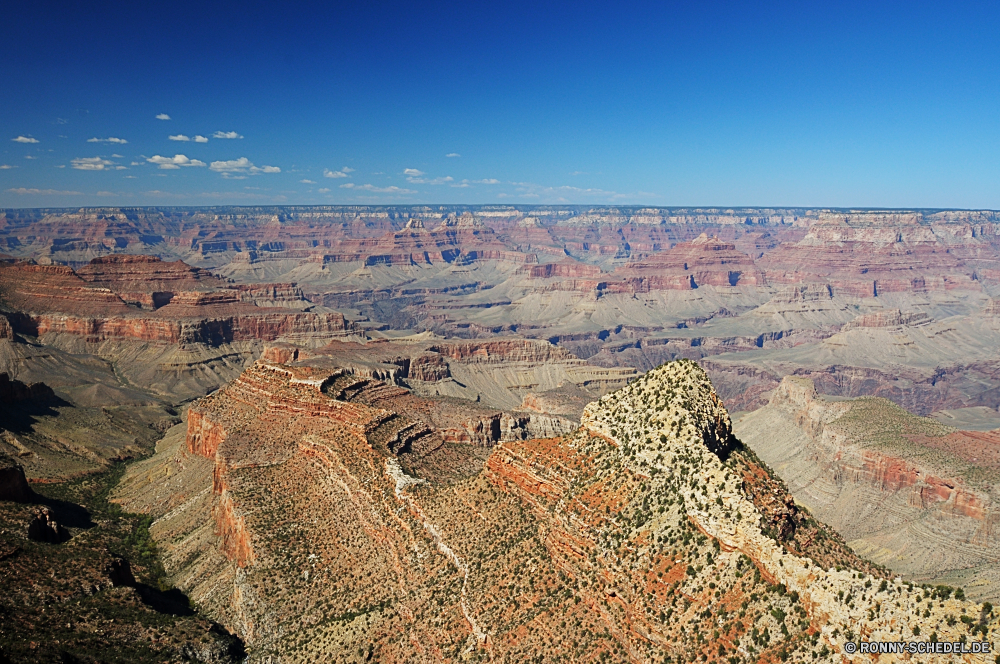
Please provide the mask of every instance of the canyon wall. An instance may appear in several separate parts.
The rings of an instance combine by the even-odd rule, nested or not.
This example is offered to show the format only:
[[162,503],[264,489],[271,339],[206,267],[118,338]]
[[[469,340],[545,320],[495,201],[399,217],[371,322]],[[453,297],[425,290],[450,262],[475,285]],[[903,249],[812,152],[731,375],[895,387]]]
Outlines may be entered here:
[[[347,656],[390,662],[487,658],[507,661],[568,656],[577,661],[686,659],[848,661],[847,640],[891,641],[923,635],[942,640],[993,638],[995,615],[944,590],[915,587],[860,559],[833,533],[796,506],[778,481],[734,438],[728,414],[704,372],[690,361],[669,363],[588,405],[579,430],[564,436],[503,442],[484,456],[462,443],[424,450],[420,464],[413,454],[395,455],[387,443],[414,421],[397,419],[385,408],[333,399],[328,394],[361,395],[368,401],[412,399],[393,385],[356,384],[358,377],[321,371],[314,365],[257,365],[230,387],[200,401],[183,434],[128,474],[117,494],[127,508],[149,510],[158,517],[152,531],[163,545],[169,571],[197,602],[248,640],[252,661]],[[215,434],[205,415],[227,429],[224,438]],[[884,654],[885,661],[903,661],[899,654]],[[163,469],[174,467],[177,477],[164,477]],[[962,661],[982,661],[970,652]]]
[[1000,546],[1000,513],[997,509],[996,478],[1000,472],[1000,437],[995,433],[957,431],[930,419],[916,417],[883,399],[832,400],[818,394],[811,380],[787,377],[774,392],[768,406],[745,416],[736,424],[737,434],[785,480],[798,501],[839,531],[859,553],[911,578],[963,585],[971,597],[1000,599],[1000,579],[995,574]]

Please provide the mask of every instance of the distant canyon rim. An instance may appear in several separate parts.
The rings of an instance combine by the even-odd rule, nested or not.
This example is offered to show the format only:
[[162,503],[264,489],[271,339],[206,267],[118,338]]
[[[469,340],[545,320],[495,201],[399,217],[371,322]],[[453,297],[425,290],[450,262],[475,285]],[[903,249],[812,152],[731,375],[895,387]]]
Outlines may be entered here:
[[[578,655],[648,662],[689,653],[812,661],[821,651],[842,653],[843,631],[860,620],[882,638],[918,635],[921,624],[950,635],[962,601],[1000,601],[1000,483],[1000,211],[614,207],[497,205],[23,209],[0,210],[0,489],[16,500],[31,502],[30,487],[89,477],[137,458],[111,496],[131,512],[149,514],[169,580],[250,647],[255,662],[287,652],[293,662],[336,651],[343,661],[518,658],[532,651],[558,653],[560,640],[546,620],[566,622]],[[726,626],[719,649],[677,631],[668,616],[742,611],[748,621]],[[962,597],[919,609],[920,593],[900,583],[961,586]],[[878,615],[842,599],[846,593],[887,607]],[[364,586],[367,574],[392,579],[384,589]],[[701,484],[676,474],[682,466],[705,475]],[[524,555],[538,575],[517,580]],[[322,523],[304,518],[315,511],[335,515]],[[760,597],[779,607],[772,621]]]

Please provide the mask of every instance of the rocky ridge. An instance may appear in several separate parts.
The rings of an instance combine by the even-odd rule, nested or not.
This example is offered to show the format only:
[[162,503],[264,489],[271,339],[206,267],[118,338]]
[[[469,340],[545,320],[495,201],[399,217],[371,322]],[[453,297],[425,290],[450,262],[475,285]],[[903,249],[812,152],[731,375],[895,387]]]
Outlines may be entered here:
[[[394,419],[390,411],[326,398],[323,387],[333,374],[303,367],[258,365],[239,384],[201,402],[189,416],[187,438],[179,431],[157,456],[134,467],[118,492],[120,501],[158,517],[152,531],[165,548],[168,571],[203,606],[249,641],[253,662],[281,653],[283,661],[308,661],[319,655],[337,661],[519,660],[540,655],[544,661],[647,661],[709,659],[813,661],[815,657],[846,659],[844,642],[860,638],[892,641],[930,634],[941,640],[993,635],[994,614],[940,589],[928,590],[891,578],[860,560],[782,497],[779,485],[754,479],[753,472],[767,472],[733,437],[729,416],[702,369],[689,362],[671,362],[585,408],[579,431],[562,437],[503,442],[476,464],[459,449],[438,464],[404,469],[389,443],[408,423]],[[810,541],[795,540],[784,522],[814,532]]]

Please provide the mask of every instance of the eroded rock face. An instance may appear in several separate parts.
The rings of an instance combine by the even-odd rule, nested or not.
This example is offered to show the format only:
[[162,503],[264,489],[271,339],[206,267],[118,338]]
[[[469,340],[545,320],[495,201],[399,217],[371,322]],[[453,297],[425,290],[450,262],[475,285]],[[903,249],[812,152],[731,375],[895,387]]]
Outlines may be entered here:
[[29,539],[36,541],[57,544],[69,539],[69,533],[55,518],[51,511],[47,508],[41,508],[36,514],[29,524],[27,532]]
[[906,314],[897,309],[863,315],[845,325],[841,331],[845,331],[856,328],[884,328],[928,324],[931,320],[927,314],[915,313]]
[[913,416],[892,403],[881,399],[833,400],[818,394],[811,380],[787,376],[773,394],[769,406],[744,417],[737,425],[737,434],[787,482],[793,494],[817,516],[835,527],[859,552],[901,573],[942,582],[960,582],[969,587],[970,595],[995,600],[1000,597],[1000,582],[995,573],[1000,533],[995,478],[1000,477],[1000,436],[990,432],[963,432],[946,427],[933,420]]
[[423,355],[411,358],[409,368],[409,377],[426,382],[437,382],[442,380],[451,376],[450,370],[447,363],[441,355],[436,354],[432,355]]
[[95,258],[75,271],[82,281],[112,290],[127,303],[153,310],[165,305],[178,293],[196,291],[206,291],[224,286],[225,282],[205,270],[187,265],[182,261],[164,262],[157,256],[120,254]]
[[[844,643],[850,639],[891,640],[934,632],[940,640],[955,640],[971,628],[954,617],[979,614],[979,607],[944,593],[925,603],[921,588],[913,588],[859,559],[831,533],[791,504],[781,485],[732,438],[730,418],[703,371],[692,363],[675,361],[586,407],[581,428],[569,436],[503,442],[475,469],[457,471],[466,463],[454,447],[416,478],[386,444],[412,422],[420,402],[409,402],[400,421],[384,408],[330,399],[331,390],[353,391],[350,374],[333,377],[314,366],[257,365],[235,384],[194,406],[220,423],[228,431],[210,460],[192,438],[150,463],[185,468],[179,500],[162,497],[169,484],[149,463],[126,479],[123,488],[136,506],[166,501],[153,532],[167,552],[168,569],[192,597],[251,642],[253,662],[281,655],[304,659],[361,653],[381,662],[456,660],[478,654],[500,661],[553,660],[565,654],[584,662],[621,658],[642,661],[697,657],[745,660],[844,658]],[[365,385],[353,397],[372,403],[405,403],[396,386]],[[996,619],[986,612],[982,628],[991,639]],[[215,535],[206,540],[206,521]]]
[[104,573],[110,582],[114,587],[130,586],[135,586],[136,582],[129,561],[121,556],[113,556],[106,564],[104,568]]
[[[243,341],[273,341],[282,338],[297,340],[343,336],[355,329],[341,314],[302,311],[301,307],[288,309],[274,306],[258,307],[255,302],[260,300],[267,304],[285,304],[280,294],[285,286],[294,289],[294,285],[262,285],[258,288],[229,288],[219,279],[179,262],[163,264],[157,257],[130,257],[100,258],[80,275],[68,267],[39,265],[24,262],[0,265],[0,280],[11,285],[7,306],[17,311],[7,315],[15,332],[35,336],[68,334],[81,337],[91,344],[120,339],[174,344],[185,343],[219,344]],[[305,302],[299,289],[297,303]],[[181,291],[178,287],[194,287],[198,289]]]
[[666,252],[655,254],[641,262],[631,262],[624,267],[621,272],[637,291],[651,290],[696,288],[702,286],[712,286],[761,285],[765,283],[764,276],[748,255],[737,250],[734,244],[721,241],[717,238],[703,234],[689,243],[681,243]]

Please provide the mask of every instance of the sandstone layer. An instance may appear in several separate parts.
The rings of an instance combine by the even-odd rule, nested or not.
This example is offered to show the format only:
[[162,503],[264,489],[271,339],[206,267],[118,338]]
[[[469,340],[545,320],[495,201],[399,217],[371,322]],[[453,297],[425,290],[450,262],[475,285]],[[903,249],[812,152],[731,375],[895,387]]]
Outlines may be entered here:
[[[969,324],[983,328],[993,309],[983,306],[1000,293],[1000,219],[994,211],[747,209],[547,206],[116,209],[5,211],[0,222],[0,247],[14,255],[82,271],[91,305],[64,288],[75,309],[109,312],[127,302],[163,316],[124,326],[91,320],[41,321],[43,329],[90,338],[167,337],[210,342],[297,337],[303,343],[337,331],[313,318],[254,319],[251,326],[232,318],[245,303],[269,310],[293,308],[320,316],[320,306],[338,310],[372,337],[396,329],[470,339],[509,335],[548,340],[597,365],[646,369],[676,358],[703,359],[721,395],[738,411],[761,407],[783,376],[805,369],[827,393],[854,396],[877,393],[920,412],[1000,406],[1000,370],[974,339],[953,339]],[[939,338],[918,348],[870,331],[890,329],[845,323],[895,310],[904,329],[923,315]],[[848,331],[893,353],[854,353],[852,340],[833,337]],[[820,299],[788,301],[795,289],[805,289]],[[195,312],[212,323],[171,324]],[[160,263],[133,255],[160,255]],[[22,330],[31,321],[15,320]]]
[[[127,507],[156,515],[153,532],[164,548],[169,573],[195,600],[248,641],[252,662],[280,655],[283,661],[457,661],[463,659],[509,661],[649,661],[705,659],[739,661],[851,661],[844,644],[856,639],[893,641],[930,635],[941,640],[993,638],[994,613],[953,595],[952,590],[917,588],[859,559],[833,534],[796,507],[767,469],[733,437],[729,416],[703,371],[690,361],[669,363],[586,407],[579,430],[563,437],[504,441],[485,456],[458,444],[434,463],[419,464],[393,452],[418,423],[409,415],[343,398],[340,373],[301,363],[282,365],[259,363],[229,388],[200,401],[189,413],[186,429],[170,433],[155,457],[134,467],[116,494]],[[888,653],[885,662],[905,659]]]
[[745,416],[736,425],[738,435],[785,480],[798,501],[839,531],[857,552],[910,578],[964,586],[969,596],[996,601],[1000,596],[1000,580],[996,572],[1000,557],[1000,513],[997,509],[997,481],[1000,477],[1000,434],[956,430],[931,419],[915,417],[890,402],[875,398],[836,400],[818,395],[811,380],[787,377],[774,393],[768,406]]

